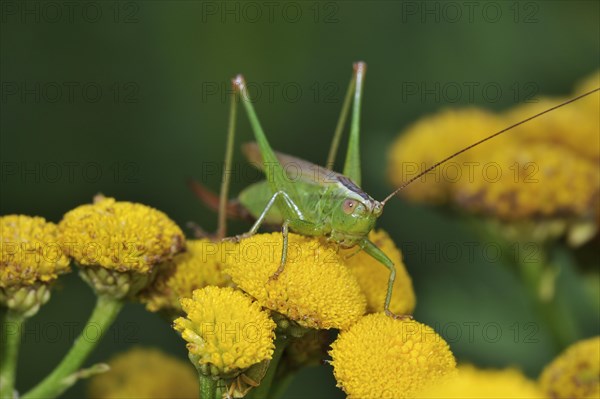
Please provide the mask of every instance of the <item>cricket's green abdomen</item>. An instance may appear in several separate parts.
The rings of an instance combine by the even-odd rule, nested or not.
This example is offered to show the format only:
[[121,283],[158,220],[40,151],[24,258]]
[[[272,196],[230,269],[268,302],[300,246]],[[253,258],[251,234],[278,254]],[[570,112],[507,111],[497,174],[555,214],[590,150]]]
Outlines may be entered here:
[[[256,220],[260,216],[273,194],[267,181],[260,181],[249,186],[240,193],[238,198],[240,202]],[[273,206],[266,215],[265,222],[268,224],[274,224],[281,225],[283,222],[283,218],[279,209],[275,206]]]
[[[298,194],[295,198],[291,198],[303,212],[304,220],[312,225],[316,225],[321,226],[325,222],[326,214],[320,205],[323,187],[317,187],[313,184],[300,181],[295,183],[299,189]],[[239,201],[249,212],[254,218],[258,218],[264,210],[268,202],[274,194],[270,186],[267,181],[261,181],[251,185],[242,191],[239,196]],[[288,215],[284,217],[285,212],[292,212],[288,207],[282,211],[277,203],[268,212],[266,216],[265,222],[269,224],[274,224],[281,225],[286,218],[289,221],[291,230],[301,234],[312,235],[310,231],[303,231],[302,226],[302,222],[297,225],[293,222],[298,219],[295,215]]]

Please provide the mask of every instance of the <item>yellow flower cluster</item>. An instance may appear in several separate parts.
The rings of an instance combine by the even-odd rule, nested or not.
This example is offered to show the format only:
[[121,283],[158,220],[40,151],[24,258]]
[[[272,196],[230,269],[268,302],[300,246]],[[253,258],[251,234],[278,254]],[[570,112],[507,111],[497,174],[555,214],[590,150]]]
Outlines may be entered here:
[[194,368],[189,363],[165,354],[158,349],[142,348],[134,348],[118,355],[109,360],[110,371],[92,377],[88,387],[88,398],[99,399],[192,399],[198,397],[198,378]]
[[[367,310],[371,313],[382,312],[389,278],[389,270],[365,252],[361,251],[345,259],[346,263],[356,278],[367,300]],[[386,232],[382,230],[374,231],[369,234],[369,239],[383,251],[392,261],[396,268],[396,278],[394,284],[394,292],[389,310],[396,314],[407,315],[412,313],[415,307],[416,301],[411,279],[403,263],[401,254],[399,250]],[[355,252],[355,248],[340,251],[342,256],[347,256]]]
[[[502,119],[498,116],[490,112],[475,108],[468,108],[460,110],[450,109],[444,110],[433,116],[421,119],[408,128],[394,143],[390,149],[387,173],[390,180],[394,186],[399,186],[440,160],[458,151],[496,131],[504,127]],[[469,178],[468,174],[463,173],[464,166],[474,162],[484,162],[492,150],[489,146],[480,146],[457,157],[443,168],[439,168],[424,176],[407,187],[401,194],[412,200],[436,203],[444,203],[452,198],[452,188],[461,180]],[[506,137],[496,139],[500,142],[506,142]]]
[[81,266],[98,266],[119,272],[134,271],[138,273],[149,273],[155,265],[170,258],[184,248],[184,236],[179,227],[162,212],[142,204],[118,201],[111,198],[102,198],[92,204],[79,206],[65,214],[59,226],[61,232],[60,239],[67,253]]
[[505,399],[540,399],[545,397],[535,382],[528,379],[517,369],[492,370],[478,369],[470,365],[462,365],[458,367],[458,373],[438,384],[432,385],[419,392],[415,397],[421,399],[437,399],[441,398],[454,399],[496,399],[500,398]]
[[600,336],[596,336],[576,343],[568,348],[547,366],[542,373],[540,379],[540,385],[548,397],[555,398],[590,399],[600,397]]
[[234,243],[226,242],[215,242],[205,239],[200,240],[188,240],[186,244],[186,252],[175,256],[173,260],[165,264],[159,272],[155,280],[141,296],[148,310],[154,312],[161,310],[172,311],[179,314],[181,310],[179,298],[190,297],[195,289],[203,288],[207,286],[226,286],[229,282],[229,277],[222,272],[223,265],[221,260],[224,256],[227,247],[233,247]]
[[406,398],[412,396],[429,385],[437,383],[455,372],[456,362],[446,342],[431,328],[418,322],[397,320],[380,313],[365,316],[349,329],[340,333],[330,352],[335,377],[339,386],[345,391],[349,398],[395,398]]
[[271,359],[274,350],[275,324],[269,317],[268,313],[262,310],[259,304],[252,301],[246,294],[229,287],[208,287],[193,291],[192,298],[183,298],[180,303],[187,316],[176,319],[173,327],[182,334],[182,338],[187,342],[188,351],[196,366],[206,374],[217,376],[232,376],[259,362]]
[[225,272],[230,275],[239,288],[255,298],[264,307],[281,314],[307,328],[327,329],[334,328],[342,329],[347,328],[359,319],[366,312],[366,300],[356,279],[345,265],[333,247],[323,245],[318,238],[306,237],[291,233],[289,235],[287,259],[284,270],[275,280],[270,278],[279,267],[282,248],[282,237],[280,233],[258,234],[239,242],[235,253],[227,254]]
[[471,212],[495,215],[504,220],[521,220],[529,218],[544,218],[577,216],[591,216],[600,186],[593,183],[600,178],[599,169],[592,168],[589,161],[575,155],[566,148],[547,143],[533,143],[525,145],[515,143],[504,147],[488,157],[487,162],[507,166],[498,168],[498,171],[503,170],[492,181],[479,175],[468,184],[460,184],[455,189],[455,202],[465,209]]
[[9,215],[0,217],[0,288],[5,288],[13,286],[25,286],[32,285],[38,282],[47,283],[56,279],[58,275],[69,271],[69,261],[58,243],[58,230],[56,225],[40,217],[33,217],[22,215]]
[[[503,220],[544,219],[552,218],[593,220],[597,217],[600,186],[600,172],[598,165],[600,154],[598,110],[600,95],[598,93],[519,126],[512,131],[494,139],[494,143],[486,143],[457,157],[414,182],[401,193],[409,199],[433,203],[448,203]],[[501,115],[494,115],[481,110],[471,109],[445,111],[417,122],[398,138],[390,151],[388,173],[390,181],[398,187],[427,167],[455,152],[501,129],[560,103],[563,98],[554,98],[520,106]],[[598,73],[578,87],[575,95],[598,86]]]

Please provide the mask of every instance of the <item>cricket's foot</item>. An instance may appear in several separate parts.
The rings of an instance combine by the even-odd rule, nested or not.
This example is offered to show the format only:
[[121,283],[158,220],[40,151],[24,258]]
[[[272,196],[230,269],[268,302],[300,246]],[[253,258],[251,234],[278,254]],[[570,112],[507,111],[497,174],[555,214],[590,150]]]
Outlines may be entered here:
[[275,272],[274,274],[269,277],[269,282],[274,281],[276,281],[280,275],[284,270],[284,264],[281,264]]
[[224,241],[238,243],[243,239],[251,237],[253,234],[248,232],[243,234],[237,235],[230,237],[226,237],[221,240]]
[[387,309],[385,311],[385,315],[393,318],[393,319],[405,321],[413,320],[413,316],[411,315],[398,315],[394,313]]
[[276,272],[272,275],[269,277],[269,282],[274,281],[275,281],[280,277],[278,276],[282,273],[279,271]]

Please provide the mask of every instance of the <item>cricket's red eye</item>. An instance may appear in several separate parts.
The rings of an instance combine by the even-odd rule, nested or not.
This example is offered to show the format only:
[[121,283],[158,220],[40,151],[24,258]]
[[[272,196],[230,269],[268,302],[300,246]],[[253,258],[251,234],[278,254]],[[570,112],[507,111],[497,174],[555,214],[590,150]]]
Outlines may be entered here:
[[343,211],[347,214],[352,214],[357,205],[357,201],[355,200],[350,199],[346,199],[343,204]]

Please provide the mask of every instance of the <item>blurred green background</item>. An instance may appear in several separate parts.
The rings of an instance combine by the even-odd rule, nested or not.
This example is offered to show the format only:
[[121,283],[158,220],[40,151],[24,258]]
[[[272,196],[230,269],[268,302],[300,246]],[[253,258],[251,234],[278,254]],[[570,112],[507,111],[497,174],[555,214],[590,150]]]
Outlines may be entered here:
[[[198,202],[185,185],[186,178],[193,177],[216,190],[225,143],[230,78],[240,72],[247,77],[261,121],[274,148],[323,164],[354,60],[368,62],[362,121],[363,189],[380,199],[391,190],[385,179],[386,151],[398,132],[418,118],[444,107],[476,105],[499,111],[543,95],[567,95],[576,81],[599,68],[599,5],[598,1],[470,2],[350,1],[327,2],[95,1],[80,3],[3,1],[0,32],[2,97],[0,158],[2,163],[0,214],[20,213],[43,216],[56,223],[67,210],[89,201],[98,192],[124,200],[146,203],[167,213],[182,226],[193,220],[209,230],[215,229],[216,216]],[[414,281],[417,297],[416,317],[445,335],[458,359],[488,366],[518,365],[533,377],[556,352],[544,325],[537,317],[517,278],[495,258],[490,261],[480,249],[471,257],[467,249],[470,244],[485,245],[457,219],[435,210],[398,200],[387,208],[381,224],[404,250],[406,264]],[[26,325],[19,367],[18,386],[23,391],[45,375],[61,357],[89,314],[95,298],[74,273],[60,281],[50,302]],[[162,319],[131,303],[89,361],[99,361],[134,344],[159,346],[184,358],[185,345]],[[328,366],[306,371],[291,387],[292,396],[341,397]],[[256,176],[236,150],[232,193],[237,192]],[[584,312],[580,316],[579,336],[598,334],[598,314]],[[238,142],[252,140],[246,117],[240,113]],[[567,274],[560,279],[571,301],[587,300],[568,290],[569,281],[578,277]],[[81,397],[85,385],[80,383],[65,396]],[[458,247],[458,255],[445,256],[439,248]],[[239,232],[248,227],[239,222],[231,228]]]

